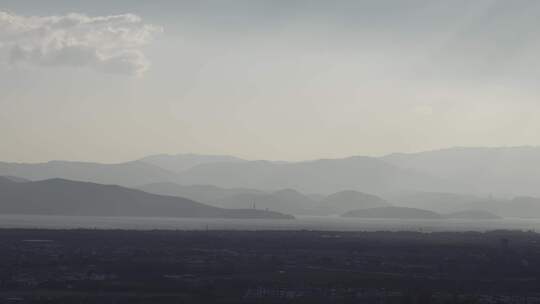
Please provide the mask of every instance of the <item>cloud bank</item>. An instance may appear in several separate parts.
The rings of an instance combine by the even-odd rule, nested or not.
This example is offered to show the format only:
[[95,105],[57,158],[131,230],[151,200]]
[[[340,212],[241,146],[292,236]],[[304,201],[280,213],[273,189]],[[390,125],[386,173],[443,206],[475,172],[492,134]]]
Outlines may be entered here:
[[142,23],[141,17],[131,14],[91,17],[81,14],[70,14],[62,16],[27,17],[0,11],[0,54],[5,62],[14,65],[28,65],[48,67],[58,66],[77,67],[86,67],[105,72],[140,76],[149,68],[150,63],[142,51],[142,47],[148,44],[156,34],[164,31],[161,27]]

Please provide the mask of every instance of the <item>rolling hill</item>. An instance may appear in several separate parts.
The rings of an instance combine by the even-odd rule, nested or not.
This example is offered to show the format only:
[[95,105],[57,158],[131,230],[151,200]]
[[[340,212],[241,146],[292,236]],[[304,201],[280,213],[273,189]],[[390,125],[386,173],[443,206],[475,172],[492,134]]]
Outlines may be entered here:
[[375,158],[367,157],[353,157],[341,159],[328,159],[293,163],[287,162],[250,161],[233,163],[214,163],[200,165],[179,173],[179,182],[186,185],[205,184],[228,188],[236,188],[241,187],[275,191],[281,189],[295,189],[304,193],[323,193],[327,194],[347,189],[371,193],[382,193],[404,189],[427,190],[454,190],[458,188],[455,183],[439,178],[435,178],[415,170],[403,169]]
[[439,219],[443,217],[440,214],[430,211],[422,209],[401,207],[381,207],[365,209],[355,210],[350,211],[342,215],[343,217],[366,218],[395,219]]
[[426,209],[441,213],[447,213],[456,212],[465,209],[469,209],[471,203],[480,201],[481,197],[473,195],[455,193],[433,192],[407,191],[401,191],[388,194],[384,196],[391,204],[396,205],[413,208]]
[[227,206],[220,202],[223,198],[243,194],[247,194],[262,195],[267,193],[259,190],[243,188],[225,188],[209,185],[184,185],[168,182],[163,183],[154,183],[140,186],[136,188],[146,192],[163,195],[183,197],[207,204],[227,208]]
[[484,210],[506,217],[527,218],[540,218],[540,198],[520,196],[521,197],[516,197],[510,200],[494,199],[490,199],[479,201],[469,204],[469,208]]
[[[486,197],[490,192],[498,196],[540,196],[540,165],[540,147],[513,147],[509,148],[457,148],[409,154],[393,154],[378,158],[360,156],[338,159],[326,159],[298,162],[247,161],[229,156],[198,155],[190,154],[148,156],[140,160],[116,164],[105,164],[81,162],[55,161],[34,164],[0,163],[0,175],[13,176],[31,180],[57,178],[134,187],[150,184],[174,183],[184,185],[211,185],[219,188],[242,189],[254,189],[267,192],[283,189],[294,189],[303,193],[328,195],[345,189],[388,197],[392,203],[412,207],[427,208],[443,212],[457,211],[461,203],[475,201],[474,197]],[[412,193],[432,193],[413,196],[390,197],[389,195],[405,191]],[[205,197],[205,202],[216,201]],[[214,189],[206,189],[211,192],[222,191]],[[463,195],[459,193],[469,193],[473,195]]]
[[84,216],[125,216],[148,217],[194,217],[225,218],[264,218],[289,219],[293,217],[281,213],[250,209],[240,209],[236,210],[213,207],[183,198],[157,195],[114,185],[105,185],[93,183],[72,181],[63,179],[53,179],[31,182],[14,182],[6,178],[0,178],[0,213],[7,214],[73,215]]
[[410,169],[443,179],[457,181],[470,186],[470,189],[462,189],[462,192],[489,194],[489,193],[514,196],[521,195],[540,196],[540,151],[540,147],[511,147],[485,148],[455,148],[409,154],[399,153],[386,156],[380,159],[403,169]]
[[350,210],[363,209],[379,207],[383,207],[390,206],[388,202],[381,198],[377,196],[369,194],[351,190],[346,190],[344,191],[337,192],[326,197],[320,202],[320,207],[324,209],[330,211],[327,213],[341,214]]
[[323,214],[323,211],[319,209],[316,203],[307,196],[302,194],[297,191],[290,189],[284,189],[268,193],[242,193],[221,198],[218,202],[221,206],[226,206],[229,208],[247,208],[254,205],[258,208],[271,210],[296,215],[319,215]]
[[250,208],[255,204],[258,208],[267,209],[290,214],[301,215],[321,215],[340,214],[347,211],[355,209],[387,206],[390,204],[379,197],[372,195],[351,190],[342,191],[326,196],[318,196],[314,198],[312,195],[306,195],[292,189],[285,189],[267,192],[253,189],[241,188],[224,188],[208,185],[196,185],[186,186],[173,183],[156,183],[140,186],[138,189],[148,192],[157,194],[184,197],[200,202],[211,205],[224,208]]
[[443,215],[447,218],[459,219],[480,220],[486,220],[501,219],[503,218],[499,216],[490,212],[481,210],[464,210],[456,212],[452,213],[446,214]]

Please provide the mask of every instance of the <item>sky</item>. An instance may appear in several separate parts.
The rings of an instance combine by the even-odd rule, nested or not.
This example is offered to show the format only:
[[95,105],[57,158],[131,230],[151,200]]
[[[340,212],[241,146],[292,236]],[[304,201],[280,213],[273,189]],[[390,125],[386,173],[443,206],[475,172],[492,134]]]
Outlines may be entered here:
[[540,2],[533,0],[447,0],[374,1],[356,0],[331,1],[313,0],[238,1],[118,0],[73,1],[69,0],[0,0],[0,161],[37,162],[59,159],[106,162],[119,162],[162,153],[229,154],[249,159],[298,160],[421,151],[456,146],[495,146],[540,145],[540,85]]

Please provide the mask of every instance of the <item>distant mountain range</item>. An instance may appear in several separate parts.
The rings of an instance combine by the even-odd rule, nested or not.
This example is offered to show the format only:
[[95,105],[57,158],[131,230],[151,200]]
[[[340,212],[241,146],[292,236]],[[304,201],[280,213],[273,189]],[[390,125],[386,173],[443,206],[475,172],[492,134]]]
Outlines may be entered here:
[[482,220],[502,219],[500,218],[503,218],[491,212],[483,210],[476,210],[472,209],[474,210],[465,210],[451,213],[443,215],[447,218],[456,219]]
[[175,173],[141,161],[134,161],[116,164],[106,164],[83,162],[55,161],[51,161],[46,163],[37,163],[33,164],[19,163],[4,163],[0,162],[0,176],[14,176],[34,181],[55,178],[57,178],[106,184],[128,186],[133,186],[169,180],[173,180],[177,178]]
[[330,195],[326,197],[322,200],[320,204],[322,208],[329,210],[331,214],[341,214],[352,210],[373,208],[380,207],[386,207],[391,205],[387,201],[377,196],[369,194],[351,190],[345,190]]
[[302,215],[325,215],[338,214],[355,209],[390,205],[386,201],[379,197],[372,195],[351,190],[339,192],[328,196],[322,196],[319,200],[292,189],[285,189],[267,192],[259,190],[244,188],[222,188],[214,186],[204,185],[185,186],[172,183],[157,183],[140,186],[138,189],[151,193],[183,197],[215,206],[225,208],[251,208],[255,206],[258,208],[271,210],[289,214]]
[[510,148],[456,148],[426,152],[406,154],[394,154],[378,158],[368,157],[356,157],[298,162],[287,162],[281,163],[262,161],[227,162],[202,164],[180,172],[178,182],[182,184],[209,184],[224,187],[243,187],[270,190],[290,188],[306,193],[323,193],[327,194],[343,190],[353,190],[370,193],[381,194],[407,190],[429,192],[467,193],[485,196],[491,194],[498,196],[516,196],[521,195],[540,196],[540,151],[539,147],[514,147]]
[[375,158],[367,157],[352,157],[343,159],[330,159],[290,163],[280,163],[264,161],[251,161],[235,163],[214,163],[198,165],[179,174],[179,184],[207,184],[230,188],[244,187],[267,190],[294,189],[304,193],[331,193],[343,190],[353,190],[371,193],[382,193],[399,189],[440,190],[461,189],[453,182],[433,177],[413,170],[403,169]]
[[345,217],[366,218],[394,219],[439,219],[443,218],[441,215],[432,211],[414,208],[398,207],[376,207],[378,208],[373,208],[358,210],[353,210],[346,213],[341,216]]
[[[207,204],[227,208],[226,204],[221,203],[221,200],[226,197],[242,194],[252,194],[265,195],[266,192],[259,190],[244,188],[223,188],[211,185],[182,185],[170,182],[163,182],[161,183],[153,183],[139,186],[136,188],[146,192],[163,195],[183,197]],[[247,207],[252,208],[251,204],[247,204],[242,207]]]
[[426,209],[441,213],[448,213],[457,212],[457,211],[470,208],[472,204],[485,200],[487,196],[485,197],[469,194],[452,193],[442,192],[403,191],[396,192],[390,193],[384,196],[392,205],[396,205],[414,208]]
[[18,177],[12,176],[0,176],[0,179],[3,179],[5,181],[20,182],[29,182],[30,180]]
[[516,197],[508,200],[498,199],[488,199],[479,201],[469,204],[470,208],[489,211],[499,215],[507,217],[530,218],[540,218],[540,198],[532,197]]
[[429,210],[414,208],[392,206],[380,207],[357,210],[354,210],[344,213],[342,217],[361,218],[386,219],[457,219],[480,220],[492,220],[501,219],[501,217],[487,211],[479,210],[465,210],[448,214],[440,214]]
[[[229,156],[184,154],[174,155],[154,155],[139,160],[116,164],[105,164],[82,162],[54,161],[36,164],[0,163],[0,175],[35,181],[54,178],[139,188],[149,192],[185,197],[216,206],[236,206],[247,207],[254,202],[262,208],[273,210],[283,209],[303,213],[317,212],[329,205],[337,212],[343,212],[347,208],[367,203],[354,197],[338,199],[330,204],[325,200],[329,194],[345,191],[373,194],[386,199],[391,205],[433,210],[439,212],[454,212],[480,204],[484,210],[494,210],[496,204],[501,204],[496,210],[502,210],[500,214],[521,214],[525,212],[511,212],[502,202],[504,197],[540,197],[540,147],[513,147],[509,148],[456,148],[409,154],[393,154],[378,158],[361,156],[338,159],[326,159],[297,162],[251,161]],[[483,208],[491,193],[496,199],[488,204],[491,209]],[[287,199],[281,189],[289,189]],[[510,204],[525,204],[517,200]],[[530,206],[521,210],[536,210]],[[540,210],[533,215],[540,216]]]
[[232,163],[244,162],[247,161],[233,156],[221,155],[211,155],[189,154],[180,154],[174,155],[162,154],[160,155],[154,155],[142,158],[140,161],[151,164],[166,170],[178,173],[202,164],[221,163],[225,162]]
[[511,196],[526,195],[536,196],[540,195],[540,147],[506,147],[502,148],[455,148],[426,152],[405,154],[401,153],[384,156],[381,160],[404,169],[415,170],[436,177],[449,180],[458,181],[469,186],[470,189],[462,189],[462,192],[503,195]]
[[0,177],[0,213],[5,214],[71,215],[84,216],[129,216],[152,217],[189,217],[222,218],[259,218],[290,219],[294,217],[280,213],[253,209],[226,209],[210,206],[187,199],[177,197],[152,194],[141,191],[114,185],[106,185],[84,182],[80,182],[61,179],[51,179],[33,182],[21,182],[6,178]]

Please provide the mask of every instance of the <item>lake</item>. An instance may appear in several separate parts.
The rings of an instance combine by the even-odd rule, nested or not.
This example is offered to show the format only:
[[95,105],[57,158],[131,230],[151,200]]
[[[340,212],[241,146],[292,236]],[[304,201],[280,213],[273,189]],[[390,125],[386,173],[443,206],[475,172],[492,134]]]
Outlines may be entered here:
[[456,219],[418,220],[341,218],[337,216],[301,216],[294,220],[252,219],[163,218],[111,217],[81,216],[12,215],[0,215],[0,228],[35,228],[58,229],[75,229],[79,228],[92,229],[118,229],[151,230],[157,229],[172,230],[311,230],[346,231],[419,231],[426,232],[449,231],[481,231],[501,229],[522,230],[540,230],[540,219],[525,219],[509,218],[497,220],[468,220]]

